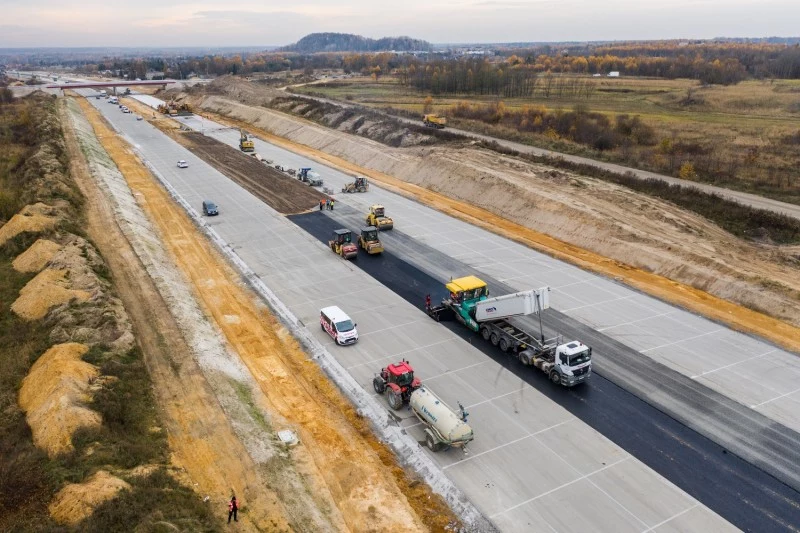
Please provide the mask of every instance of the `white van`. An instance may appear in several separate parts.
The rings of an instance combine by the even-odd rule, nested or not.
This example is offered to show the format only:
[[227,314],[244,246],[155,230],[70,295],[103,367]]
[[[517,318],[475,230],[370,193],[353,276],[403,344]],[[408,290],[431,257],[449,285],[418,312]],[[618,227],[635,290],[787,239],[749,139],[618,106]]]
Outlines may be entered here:
[[334,340],[339,345],[345,345],[354,344],[358,339],[358,335],[355,323],[339,308],[335,306],[332,306],[321,309],[320,314],[320,322],[322,329],[326,331]]

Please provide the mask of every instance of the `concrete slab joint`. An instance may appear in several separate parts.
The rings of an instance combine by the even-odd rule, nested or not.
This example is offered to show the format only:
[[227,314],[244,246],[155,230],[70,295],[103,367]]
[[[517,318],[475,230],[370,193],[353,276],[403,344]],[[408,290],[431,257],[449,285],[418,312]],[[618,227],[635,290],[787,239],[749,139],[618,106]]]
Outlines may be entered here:
[[226,241],[219,236],[146,158],[127,135],[114,128],[133,148],[137,156],[153,174],[170,195],[189,215],[194,222],[211,240],[220,252],[226,256],[252,288],[258,293],[272,311],[290,331],[326,374],[357,408],[359,414],[368,419],[379,437],[392,449],[402,464],[416,473],[438,494],[442,496],[454,512],[462,519],[469,530],[478,533],[487,533],[499,530],[483,515],[424,452],[417,441],[395,423],[390,423],[385,409],[365,391],[327,349],[312,336],[308,329],[240,257]]

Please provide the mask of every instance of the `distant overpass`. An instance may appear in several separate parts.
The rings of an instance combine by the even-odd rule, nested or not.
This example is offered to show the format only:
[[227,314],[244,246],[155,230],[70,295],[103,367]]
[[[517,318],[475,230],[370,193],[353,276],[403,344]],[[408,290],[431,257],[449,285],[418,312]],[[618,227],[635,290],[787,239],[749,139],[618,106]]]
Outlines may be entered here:
[[166,87],[166,85],[176,83],[175,81],[159,80],[139,80],[137,81],[103,82],[86,82],[62,83],[47,85],[46,88],[51,89],[67,89],[90,88],[96,88],[142,86],[161,86]]

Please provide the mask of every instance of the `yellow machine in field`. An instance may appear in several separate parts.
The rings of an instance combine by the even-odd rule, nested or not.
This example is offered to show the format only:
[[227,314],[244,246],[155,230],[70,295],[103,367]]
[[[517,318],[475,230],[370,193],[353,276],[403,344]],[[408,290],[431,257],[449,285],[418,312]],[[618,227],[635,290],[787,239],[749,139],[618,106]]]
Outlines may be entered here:
[[342,192],[344,193],[367,192],[369,188],[369,184],[366,177],[356,177],[354,182],[346,184],[346,186],[342,188]]
[[172,100],[164,104],[158,106],[158,111],[163,114],[166,114],[171,116],[184,115],[191,115],[191,110],[188,104],[184,103],[179,104]]
[[383,246],[378,236],[378,232],[377,228],[373,226],[369,226],[361,229],[361,233],[358,242],[360,248],[361,248],[369,254],[381,254],[384,250]]
[[393,220],[389,217],[385,216],[385,209],[383,205],[371,205],[369,212],[366,217],[366,225],[375,227],[379,230],[391,230],[393,227]]
[[425,126],[430,127],[441,129],[445,128],[446,124],[446,118],[435,114],[426,114],[423,118],[423,122]]
[[254,152],[255,148],[254,141],[250,139],[246,132],[244,130],[240,130],[240,138],[239,147],[241,151],[246,152]]

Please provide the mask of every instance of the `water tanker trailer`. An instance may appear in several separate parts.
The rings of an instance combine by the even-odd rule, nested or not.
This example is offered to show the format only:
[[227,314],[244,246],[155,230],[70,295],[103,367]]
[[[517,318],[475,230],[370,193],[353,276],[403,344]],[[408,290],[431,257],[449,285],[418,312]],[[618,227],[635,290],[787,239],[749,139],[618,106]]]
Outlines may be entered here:
[[451,447],[464,447],[475,438],[472,429],[466,422],[468,414],[459,403],[459,414],[456,413],[427,387],[421,386],[411,394],[409,404],[412,411],[425,427],[426,445],[435,452]]

